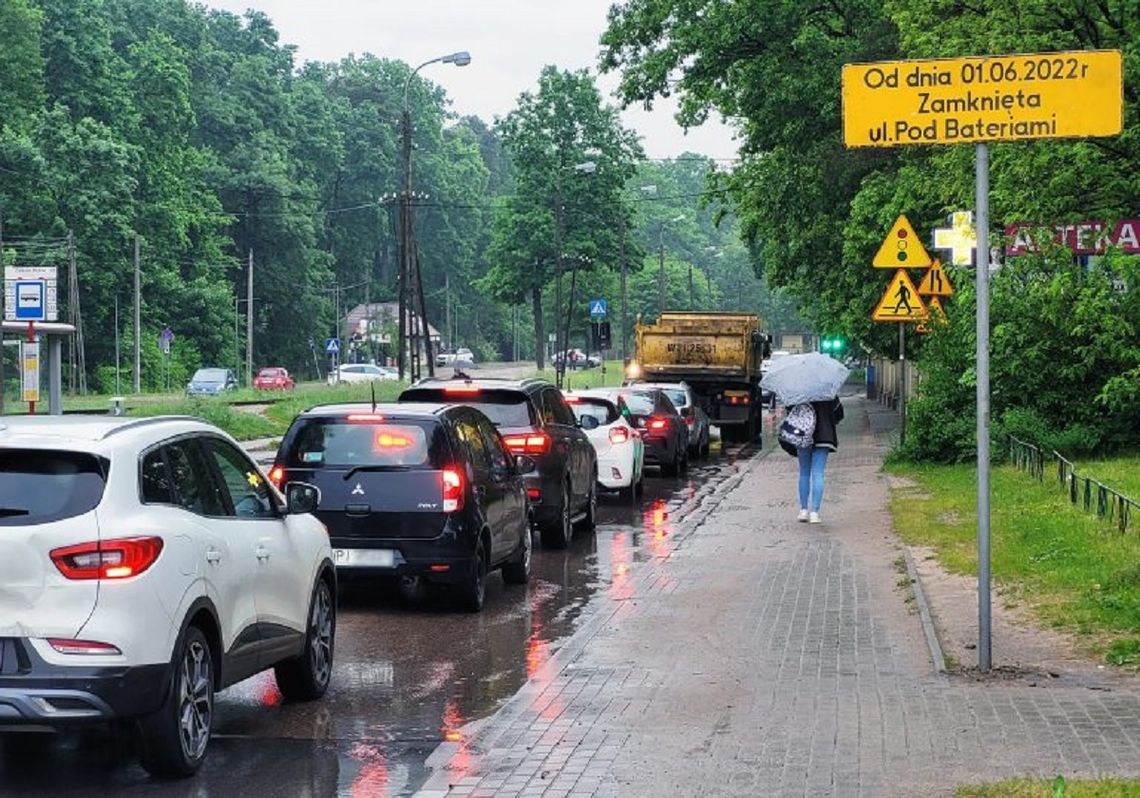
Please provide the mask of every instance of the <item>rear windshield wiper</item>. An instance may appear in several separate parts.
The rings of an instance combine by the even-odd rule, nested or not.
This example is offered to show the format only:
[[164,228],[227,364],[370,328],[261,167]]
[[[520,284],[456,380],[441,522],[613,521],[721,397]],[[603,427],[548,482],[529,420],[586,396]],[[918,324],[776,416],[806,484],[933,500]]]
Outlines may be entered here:
[[20,508],[0,507],[0,517],[25,516],[30,514],[30,511],[26,509]]
[[407,471],[412,470],[412,466],[404,465],[392,465],[374,464],[372,465],[362,465],[356,466],[347,471],[343,478],[346,481],[359,472],[397,471]]

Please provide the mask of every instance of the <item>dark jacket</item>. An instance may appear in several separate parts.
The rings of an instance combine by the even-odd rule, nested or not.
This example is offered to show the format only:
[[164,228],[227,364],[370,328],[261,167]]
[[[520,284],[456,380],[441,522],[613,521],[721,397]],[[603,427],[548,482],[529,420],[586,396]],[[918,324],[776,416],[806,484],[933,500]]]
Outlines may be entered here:
[[812,406],[816,415],[816,423],[813,437],[815,446],[835,451],[838,447],[838,440],[836,426],[844,417],[844,410],[839,398],[828,401],[813,402]]

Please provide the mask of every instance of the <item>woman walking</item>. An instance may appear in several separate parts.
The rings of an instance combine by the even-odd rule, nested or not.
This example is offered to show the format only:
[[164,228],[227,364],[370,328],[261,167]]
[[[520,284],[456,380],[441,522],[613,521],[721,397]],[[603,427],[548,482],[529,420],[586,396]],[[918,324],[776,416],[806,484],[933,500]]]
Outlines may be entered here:
[[837,397],[830,400],[811,402],[815,417],[815,422],[811,445],[796,449],[799,465],[799,481],[798,488],[800,508],[798,518],[799,522],[821,523],[820,511],[825,481],[825,471],[828,455],[838,449],[837,423],[843,419],[845,410]]

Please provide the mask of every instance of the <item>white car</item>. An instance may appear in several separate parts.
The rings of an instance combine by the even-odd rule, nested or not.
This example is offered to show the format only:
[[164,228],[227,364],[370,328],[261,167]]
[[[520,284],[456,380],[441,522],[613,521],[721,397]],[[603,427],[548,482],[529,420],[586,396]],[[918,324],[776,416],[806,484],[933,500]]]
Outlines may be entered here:
[[470,368],[475,365],[475,357],[471,349],[462,347],[452,352],[441,352],[436,355],[434,364],[438,367],[457,366]]
[[289,700],[313,700],[325,694],[331,674],[336,622],[336,575],[326,529],[309,513],[318,503],[317,488],[299,482],[286,486],[286,501],[230,436],[203,422],[185,417],[128,418],[104,416],[3,418],[0,430],[0,718],[5,731],[137,719],[141,734],[143,766],[156,775],[187,776],[202,764],[210,737],[215,692],[272,666],[282,695]]
[[342,364],[330,371],[327,378],[328,384],[332,385],[350,383],[361,383],[375,381],[398,380],[398,371],[389,367],[363,363],[361,364]]
[[628,411],[618,390],[594,389],[563,393],[568,404],[595,450],[597,457],[598,484],[604,489],[620,491],[631,496],[639,495],[643,490],[644,444],[639,433],[627,419]]

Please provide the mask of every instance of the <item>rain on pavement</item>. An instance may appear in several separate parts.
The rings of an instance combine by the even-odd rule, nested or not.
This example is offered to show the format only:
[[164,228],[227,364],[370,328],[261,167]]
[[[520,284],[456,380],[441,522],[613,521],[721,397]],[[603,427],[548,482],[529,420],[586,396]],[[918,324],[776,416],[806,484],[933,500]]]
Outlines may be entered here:
[[770,453],[773,416],[767,413],[764,447],[730,445],[693,464],[683,478],[663,478],[648,469],[643,497],[633,500],[605,493],[600,500],[596,533],[578,533],[568,551],[548,551],[536,545],[530,584],[522,587],[506,586],[496,575],[489,579],[485,609],[476,615],[454,612],[440,592],[376,588],[374,584],[342,582],[333,679],[327,696],[310,704],[283,704],[271,671],[260,674],[218,694],[210,754],[200,773],[184,782],[151,781],[136,761],[129,736],[115,737],[102,728],[56,735],[0,735],[0,795],[177,796],[374,796],[411,794],[430,774],[423,762],[441,742],[462,740],[464,726],[488,717],[532,677],[574,631],[592,599],[604,596],[617,601],[633,599],[639,562],[670,555],[680,541],[679,523],[738,468],[737,460]]

